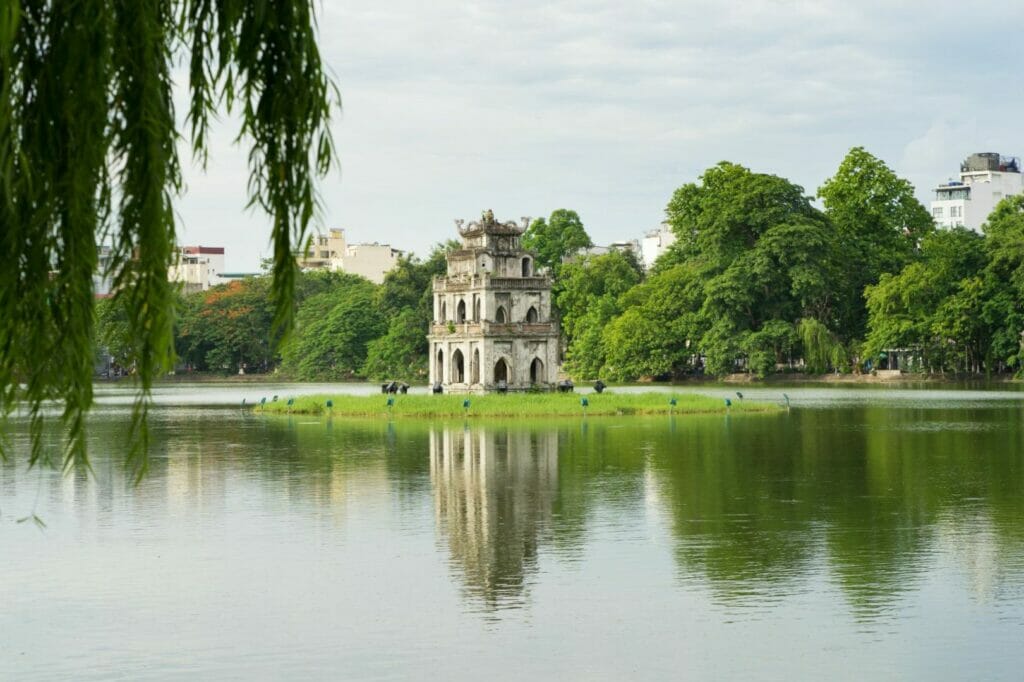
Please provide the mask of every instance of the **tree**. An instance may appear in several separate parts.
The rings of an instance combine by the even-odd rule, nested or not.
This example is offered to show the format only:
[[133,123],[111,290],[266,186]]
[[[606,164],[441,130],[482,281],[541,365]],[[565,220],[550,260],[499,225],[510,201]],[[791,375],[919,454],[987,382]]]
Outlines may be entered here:
[[605,357],[607,375],[615,379],[629,379],[645,376],[654,377],[667,374],[679,374],[694,368],[692,362],[695,355],[692,343],[703,334],[703,321],[700,315],[704,295],[695,265],[684,263],[658,273],[620,296],[618,305],[623,313],[610,322],[604,332],[602,351]]
[[396,267],[387,273],[383,283],[377,292],[377,304],[384,315],[390,320],[387,333],[368,346],[366,363],[362,370],[366,377],[410,380],[421,378],[426,373],[428,349],[427,336],[433,317],[432,279],[446,272],[446,257],[448,252],[460,246],[458,242],[450,241],[435,245],[425,261],[411,255],[400,260]]
[[920,259],[909,264],[896,274],[884,273],[877,284],[866,287],[867,333],[863,350],[864,357],[874,360],[884,351],[897,348],[916,349],[926,366],[935,369],[953,369],[949,364],[950,342],[957,346],[957,339],[943,334],[952,333],[956,324],[949,319],[940,322],[940,317],[950,317],[960,305],[947,305],[947,300],[955,295],[961,283],[978,275],[986,266],[985,238],[964,227],[933,232],[922,239]]
[[801,187],[779,177],[754,172],[725,161],[703,173],[699,184],[686,184],[675,192],[666,210],[669,225],[678,238],[673,252],[655,269],[651,282],[681,267],[687,268],[692,301],[699,301],[697,310],[690,308],[685,340],[691,344],[690,355],[704,354],[707,371],[713,374],[728,373],[743,365],[761,375],[787,359],[795,343],[795,326],[800,319],[815,319],[832,331],[838,326],[834,289],[842,266],[828,219],[812,206]]
[[574,262],[568,263],[562,268],[554,286],[553,296],[561,318],[562,329],[570,343],[578,334],[577,326],[595,300],[607,295],[615,299],[641,281],[641,268],[631,253],[614,250],[606,254],[585,257]]
[[804,360],[808,371],[812,373],[823,373],[832,368],[838,368],[845,363],[846,355],[845,349],[832,332],[818,320],[810,318],[800,320],[796,327],[796,331],[802,344]]
[[687,259],[696,258],[710,272],[721,272],[747,249],[751,248],[768,229],[777,225],[821,221],[821,216],[804,194],[803,188],[777,176],[752,172],[743,166],[727,162],[722,162],[703,173],[700,184],[690,183],[676,190],[666,209],[667,222],[677,238],[678,248]]
[[1024,195],[1004,198],[990,216],[984,228],[986,237],[985,252],[987,259],[984,275],[987,293],[982,313],[992,332],[991,352],[994,358],[1010,367],[1024,368]]
[[0,270],[0,406],[5,415],[24,399],[31,416],[31,464],[50,457],[42,449],[43,401],[62,398],[67,440],[62,463],[86,466],[85,415],[92,402],[91,373],[95,332],[92,278],[98,269],[97,235],[110,234],[114,246],[110,269],[126,317],[141,388],[132,425],[130,462],[140,476],[146,467],[146,417],[152,379],[172,365],[174,288],[167,281],[175,234],[173,201],[181,190],[171,70],[180,57],[188,62],[191,96],[187,118],[193,151],[205,160],[210,119],[222,104],[241,114],[241,137],[250,140],[250,202],[268,214],[274,248],[274,321],[285,332],[293,322],[294,244],[300,243],[316,207],[315,178],[327,172],[335,157],[327,123],[336,95],[320,64],[311,0],[272,0],[256,3],[233,0],[83,0],[72,2],[4,2],[0,14],[0,256],[8,266]]
[[563,259],[593,245],[578,214],[574,211],[565,209],[554,210],[549,219],[539,218],[532,222],[522,237],[523,247],[536,253],[536,263],[541,266],[550,268],[556,275],[561,267]]
[[390,320],[386,334],[370,342],[367,347],[367,358],[361,372],[366,378],[410,381],[423,379],[427,374],[427,354],[424,349],[425,341],[425,332],[420,323],[420,315],[413,308],[406,308]]
[[232,374],[239,371],[266,370],[273,362],[275,346],[272,327],[273,309],[268,297],[270,282],[266,277],[250,277],[185,296],[177,325],[176,342],[178,356],[190,366],[201,371],[207,370]]
[[383,314],[375,304],[376,286],[361,277],[349,275],[338,285],[330,290],[307,299],[298,311],[295,332],[282,349],[282,370],[296,379],[308,381],[343,380],[358,377],[366,362],[368,344],[386,332],[387,325]]
[[846,281],[834,282],[847,294],[840,326],[847,336],[862,337],[867,319],[862,294],[866,286],[877,283],[883,274],[897,272],[918,256],[918,248],[922,239],[934,230],[933,218],[915,197],[913,187],[907,180],[900,178],[880,160],[861,147],[854,147],[844,158],[833,177],[827,180],[818,190],[818,196],[823,200],[825,211],[837,234],[838,244],[847,267],[842,271]]

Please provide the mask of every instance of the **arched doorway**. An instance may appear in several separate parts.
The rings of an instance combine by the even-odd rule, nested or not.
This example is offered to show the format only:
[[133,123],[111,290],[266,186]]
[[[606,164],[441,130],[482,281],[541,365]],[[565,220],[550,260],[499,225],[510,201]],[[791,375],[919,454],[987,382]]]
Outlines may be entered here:
[[452,355],[452,372],[451,383],[465,383],[465,376],[464,359],[461,350],[456,349]]
[[509,373],[508,366],[504,358],[499,358],[494,367],[494,382],[496,383],[504,381],[504,382],[508,383],[508,379]]
[[498,323],[503,324],[507,322],[507,318],[504,306],[499,306],[496,312],[495,317],[495,322]]
[[522,259],[522,276],[527,277],[531,276],[531,261],[528,257]]
[[480,354],[479,349],[474,349],[472,362],[471,363],[471,384],[480,384]]
[[530,380],[531,384],[536,384],[544,381],[544,368],[543,363],[539,358],[535,358],[532,362],[530,368]]
[[437,382],[441,383],[445,382],[444,367],[444,354],[442,349],[438,349],[436,359],[436,372],[435,377]]
[[466,305],[464,300],[460,300],[457,306],[456,316],[456,320],[459,324],[465,322],[466,318]]
[[539,315],[537,310],[535,307],[531,306],[527,312],[526,319],[526,323],[537,323],[539,320]]

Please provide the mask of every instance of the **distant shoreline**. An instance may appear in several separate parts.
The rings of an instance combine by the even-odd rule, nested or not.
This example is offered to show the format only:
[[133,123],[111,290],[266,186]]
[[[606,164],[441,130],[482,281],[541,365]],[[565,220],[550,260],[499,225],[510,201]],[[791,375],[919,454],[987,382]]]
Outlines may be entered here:
[[[740,373],[721,376],[692,377],[670,381],[659,381],[644,379],[622,385],[647,385],[661,387],[673,387],[698,386],[706,384],[823,384],[914,384],[918,383],[949,384],[968,382],[1017,383],[1022,381],[1010,373],[990,377],[983,374],[955,375],[905,373],[886,373],[873,374],[836,374],[832,373],[812,375],[789,373],[772,374],[764,378],[758,378],[750,374]],[[254,384],[273,383],[300,383],[309,385],[339,383],[364,383],[370,385],[379,385],[387,382],[354,378],[333,380],[320,382],[298,381],[276,374],[261,374],[229,375],[209,373],[179,373],[162,377],[155,383],[162,384],[200,383]],[[131,380],[130,375],[111,379],[96,377],[94,381],[101,384],[115,384]],[[594,381],[581,381],[576,383],[577,387],[590,387]],[[424,382],[411,384],[420,387],[428,385]]]

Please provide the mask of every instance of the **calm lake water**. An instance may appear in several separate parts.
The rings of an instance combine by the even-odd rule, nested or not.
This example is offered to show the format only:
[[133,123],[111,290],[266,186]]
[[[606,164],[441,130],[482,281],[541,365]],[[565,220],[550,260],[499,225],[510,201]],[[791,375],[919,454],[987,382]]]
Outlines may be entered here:
[[[151,422],[155,444],[150,475],[135,488],[121,467],[131,392],[104,387],[91,422],[92,475],[25,469],[25,424],[16,418],[10,427],[15,456],[0,468],[0,680],[221,679],[760,679],[1020,680],[1024,661],[1024,393],[1014,389],[741,388],[747,399],[792,399],[792,410],[772,415],[442,422],[259,417],[239,408],[240,400],[330,390],[322,386],[177,386],[160,389]],[[735,399],[734,388],[705,387],[700,391]],[[35,512],[47,526],[16,521]],[[373,392],[372,385],[334,389]]]

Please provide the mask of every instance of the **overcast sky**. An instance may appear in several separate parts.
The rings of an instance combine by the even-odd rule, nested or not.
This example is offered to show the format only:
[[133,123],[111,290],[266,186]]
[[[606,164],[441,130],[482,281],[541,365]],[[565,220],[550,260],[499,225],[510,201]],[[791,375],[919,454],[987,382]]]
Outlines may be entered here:
[[[326,209],[321,227],[345,227],[350,242],[378,241],[423,255],[435,243],[455,236],[453,218],[472,218],[490,207],[501,220],[545,216],[558,207],[576,209],[596,243],[634,238],[659,224],[672,191],[723,159],[789,178],[812,195],[852,146],[864,146],[916,185],[920,200],[927,202],[932,186],[957,174],[959,161],[977,150],[1023,156],[1024,58],[1018,33],[1024,19],[1024,5],[1011,2],[788,0],[564,1],[361,1],[323,0],[319,7],[320,44],[344,100],[333,125],[341,166],[321,186]],[[234,125],[227,119],[218,128],[207,172],[186,165],[187,196],[178,203],[180,243],[225,246],[228,270],[253,271],[269,252],[267,219],[257,212],[245,211],[246,151],[232,146]]]

